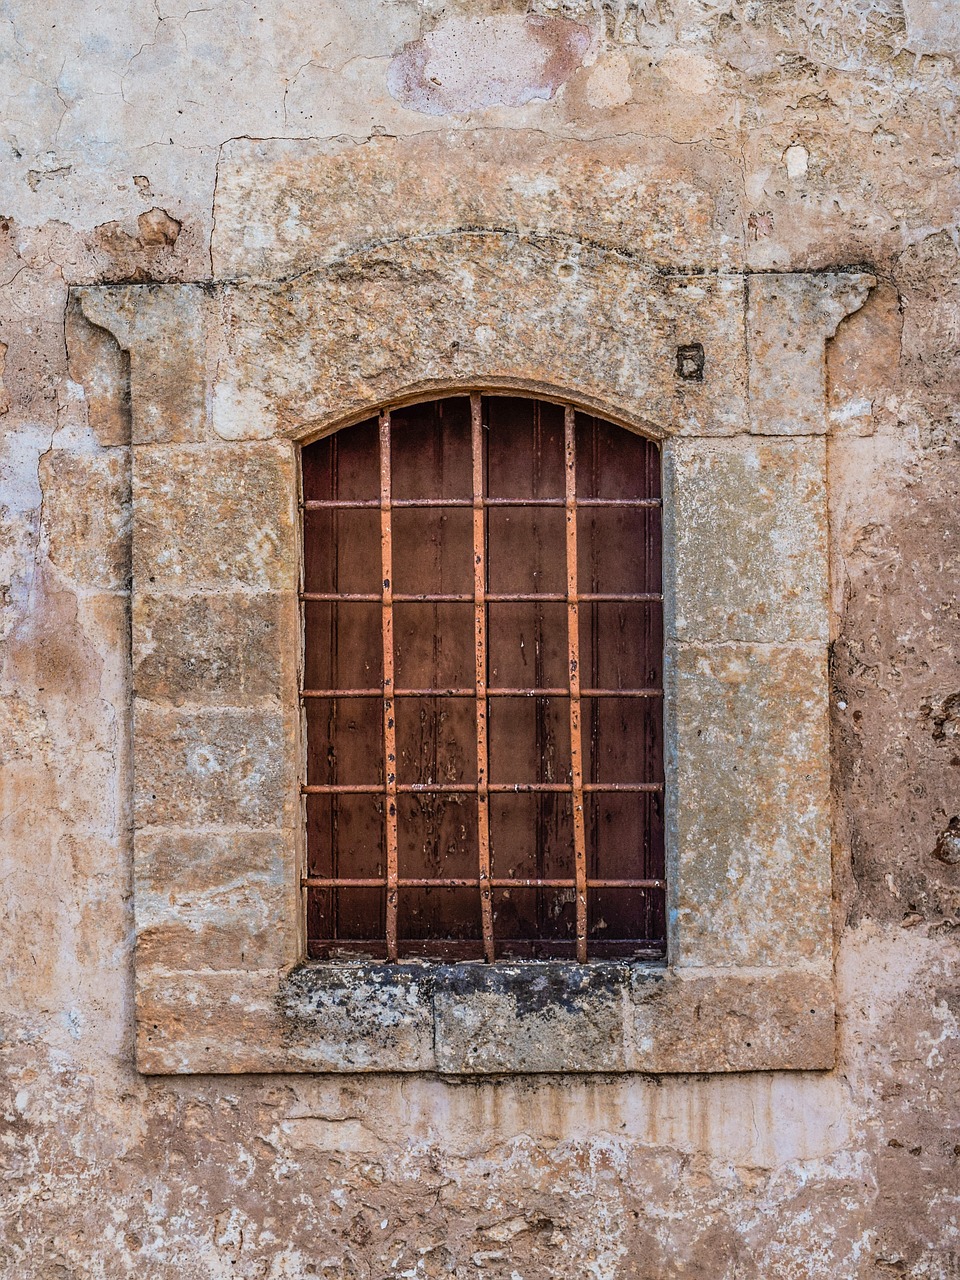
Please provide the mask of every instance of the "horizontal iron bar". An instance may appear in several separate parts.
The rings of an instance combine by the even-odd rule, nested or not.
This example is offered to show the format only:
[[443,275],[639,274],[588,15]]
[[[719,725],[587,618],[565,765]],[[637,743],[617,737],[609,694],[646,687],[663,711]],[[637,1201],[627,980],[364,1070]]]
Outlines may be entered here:
[[[400,887],[479,887],[483,882],[494,888],[526,888],[561,887],[574,888],[577,882],[573,879],[495,878],[482,882],[479,877],[467,878],[401,878],[395,882]],[[383,888],[387,883],[386,878],[345,878],[308,876],[301,879],[301,886],[311,888]],[[634,888],[657,889],[665,888],[666,881],[658,879],[588,879],[587,888]]]
[[[567,504],[565,498],[548,497],[530,498],[486,498],[476,502],[471,498],[394,499],[391,503],[391,509],[431,509],[489,507],[525,508],[532,507],[549,507],[564,508]],[[663,502],[661,498],[636,498],[602,499],[578,498],[575,504],[577,508],[660,508]],[[367,500],[330,499],[326,500],[306,500],[302,505],[303,510],[379,509],[382,503],[377,499]]]
[[[554,697],[569,696],[569,687],[550,688],[487,688],[484,694],[488,697]],[[304,689],[300,696],[307,699],[317,698],[328,699],[351,698],[383,698],[382,689]],[[658,698],[663,696],[663,690],[658,688],[618,689],[581,689],[581,697],[610,698]],[[476,697],[476,690],[472,688],[424,688],[420,689],[394,689],[392,697]]]
[[[528,783],[506,784],[488,783],[485,789],[488,793],[505,794],[548,793],[571,794],[571,783]],[[384,784],[303,784],[300,789],[302,794],[385,794]],[[417,784],[398,784],[395,789],[398,794],[473,794],[479,791],[478,784]],[[584,783],[582,789],[586,792],[609,793],[659,793],[663,791],[663,783]]]
[[[476,505],[485,508],[566,507],[566,498],[549,497],[545,498],[487,498],[477,503],[471,498],[408,499],[392,500],[391,509],[416,509],[472,508]],[[595,499],[578,498],[575,505],[579,508],[661,508],[662,498]],[[306,500],[300,506],[305,510],[381,509],[380,499],[359,500],[329,499],[325,500]]]
[[[662,601],[662,593],[584,593],[574,597],[564,593],[488,593],[482,599],[487,603],[573,603],[582,602],[605,603],[646,603]],[[309,602],[346,602],[383,603],[383,593],[309,592],[300,592],[300,599]],[[468,594],[423,594],[393,593],[391,597],[392,603],[475,603],[474,595]]]

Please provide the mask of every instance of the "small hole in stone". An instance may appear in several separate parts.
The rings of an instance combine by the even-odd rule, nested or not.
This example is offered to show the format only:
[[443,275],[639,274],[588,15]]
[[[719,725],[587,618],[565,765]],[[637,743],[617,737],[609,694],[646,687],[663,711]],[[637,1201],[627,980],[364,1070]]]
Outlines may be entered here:
[[686,381],[695,381],[699,382],[703,380],[705,361],[704,347],[699,342],[678,346],[676,353],[676,370],[677,376]]

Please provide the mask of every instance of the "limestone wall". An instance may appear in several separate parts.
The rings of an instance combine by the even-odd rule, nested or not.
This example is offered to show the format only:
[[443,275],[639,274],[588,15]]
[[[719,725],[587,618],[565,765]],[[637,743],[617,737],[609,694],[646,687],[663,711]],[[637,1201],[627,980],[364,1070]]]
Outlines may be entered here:
[[[108,0],[83,5],[9,0],[0,7],[0,731],[0,864],[4,894],[0,1275],[18,1280],[406,1278],[800,1280],[960,1276],[960,1119],[957,943],[960,920],[960,651],[958,475],[960,264],[957,98],[960,21],[954,0],[325,0]],[[327,139],[357,149],[368,139],[427,135],[452,176],[436,198],[469,213],[457,148],[478,130],[510,131],[518,156],[536,139],[578,140],[595,159],[597,190],[616,186],[628,137],[631,169],[660,175],[638,235],[640,257],[679,256],[676,213],[694,259],[707,206],[737,269],[749,273],[853,269],[878,279],[865,305],[841,323],[827,350],[835,955],[838,1067],[828,1072],[443,1079],[435,1075],[141,1077],[134,1068],[129,483],[128,355],[85,318],[70,287],[116,282],[201,282],[230,275],[229,246],[215,235],[219,163],[250,139]],[[377,238],[377,194],[371,186],[351,210]],[[603,241],[603,199],[570,232]],[[315,206],[336,237],[335,200]]]

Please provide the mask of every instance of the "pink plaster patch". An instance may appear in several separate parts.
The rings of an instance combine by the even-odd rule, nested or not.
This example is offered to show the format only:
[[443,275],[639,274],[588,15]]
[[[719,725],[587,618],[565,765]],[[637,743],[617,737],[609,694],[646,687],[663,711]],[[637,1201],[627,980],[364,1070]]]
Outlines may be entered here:
[[591,42],[590,28],[566,19],[511,15],[450,19],[401,50],[390,64],[387,83],[391,95],[404,106],[430,115],[464,113],[490,106],[521,106],[534,99],[550,99],[581,64]]

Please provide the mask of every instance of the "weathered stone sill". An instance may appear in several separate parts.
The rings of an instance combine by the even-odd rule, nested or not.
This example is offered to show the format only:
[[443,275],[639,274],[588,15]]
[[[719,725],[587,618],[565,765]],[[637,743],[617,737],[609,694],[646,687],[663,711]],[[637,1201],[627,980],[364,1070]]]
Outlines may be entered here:
[[373,1071],[477,1075],[570,1072],[713,1072],[830,1068],[834,1060],[834,1006],[831,978],[807,970],[681,971],[657,963],[543,961],[492,965],[350,962],[304,964],[280,974],[261,971],[151,973],[142,985],[139,1014],[138,1066],[145,1073],[280,1071],[342,1073]]

